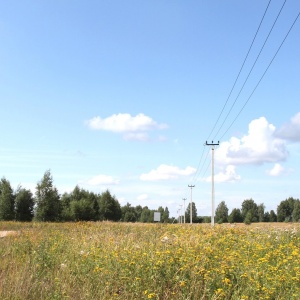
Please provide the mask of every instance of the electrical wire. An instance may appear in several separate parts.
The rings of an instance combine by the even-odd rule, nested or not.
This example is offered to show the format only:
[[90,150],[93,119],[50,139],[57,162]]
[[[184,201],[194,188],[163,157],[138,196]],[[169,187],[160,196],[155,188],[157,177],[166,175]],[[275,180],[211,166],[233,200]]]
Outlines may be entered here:
[[268,70],[272,64],[274,60],[291,31],[294,26],[300,15],[300,12],[299,12],[284,38],[277,50],[270,62],[263,74],[250,95],[238,113],[232,122],[220,138],[221,139],[222,139],[232,126],[240,115],[247,104],[251,98],[257,88],[261,82]]
[[214,125],[207,139],[208,141],[210,138],[210,137],[212,134],[219,121],[222,114],[228,102],[235,87],[238,80],[243,69],[245,64],[253,45],[259,31],[261,27],[263,21],[267,12],[269,7],[272,0],[269,0],[268,4],[265,10],[258,27],[256,31],[255,35],[249,48],[245,58],[237,76],[229,94],[225,103]]
[[204,144],[203,146],[203,149],[199,163],[196,171],[191,182],[193,182],[191,183],[195,182],[198,177],[197,176],[202,170],[209,153],[209,151],[207,151],[207,153],[202,164],[201,169],[200,167],[201,161],[202,163],[202,158],[204,154],[206,148]]
[[287,0],[285,0],[274,22],[258,54],[244,82],[238,94],[230,108],[230,109],[227,114],[223,121],[214,137],[214,139],[216,138],[223,126],[236,103],[249,78],[260,56],[268,40],[281,13],[285,5],[286,1]]

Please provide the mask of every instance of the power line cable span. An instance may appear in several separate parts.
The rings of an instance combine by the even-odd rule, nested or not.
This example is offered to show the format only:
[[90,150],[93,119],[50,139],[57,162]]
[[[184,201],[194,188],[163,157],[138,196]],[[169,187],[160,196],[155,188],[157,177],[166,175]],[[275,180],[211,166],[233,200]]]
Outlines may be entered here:
[[207,139],[205,140],[209,140],[220,119],[221,115],[222,115],[227,104],[235,87],[238,80],[243,69],[250,52],[255,41],[262,24],[269,7],[272,0],[269,0],[268,4],[265,10],[260,22],[253,39],[245,57],[242,65],[240,69],[233,85],[225,103],[214,125]]
[[244,82],[238,94],[230,108],[230,109],[227,114],[219,128],[213,139],[216,139],[216,137],[219,133],[229,116],[238,99],[248,80],[259,58],[268,40],[281,13],[283,9],[286,2],[286,0],[285,0],[274,22],[258,54]]
[[257,88],[261,82],[268,70],[272,64],[274,60],[291,31],[298,19],[300,15],[300,11],[292,24],[283,40],[277,50],[270,62],[263,74],[250,95],[240,110],[237,115],[229,126],[219,139],[222,139],[232,126],[240,115],[247,104],[251,98]]

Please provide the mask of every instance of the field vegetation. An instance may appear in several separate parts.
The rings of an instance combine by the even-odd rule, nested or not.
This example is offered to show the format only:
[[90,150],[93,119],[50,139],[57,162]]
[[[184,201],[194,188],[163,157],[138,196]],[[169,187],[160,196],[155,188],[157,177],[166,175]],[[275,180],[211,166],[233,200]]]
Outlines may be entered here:
[[25,223],[13,222],[0,222],[0,231],[13,230],[15,234],[0,238],[0,299],[139,299],[286,299],[300,299],[300,224],[290,223],[263,223],[247,225],[218,224],[213,228],[207,224],[184,225],[180,224],[159,224],[96,222],[61,223],[33,222]]

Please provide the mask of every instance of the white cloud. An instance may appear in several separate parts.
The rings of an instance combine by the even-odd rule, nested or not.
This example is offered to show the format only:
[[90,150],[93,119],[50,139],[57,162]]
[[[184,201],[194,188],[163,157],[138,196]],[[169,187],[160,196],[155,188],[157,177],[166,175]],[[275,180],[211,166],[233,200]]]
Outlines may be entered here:
[[148,194],[142,194],[138,196],[137,199],[137,200],[142,201],[146,200],[150,197],[149,196]]
[[120,182],[112,177],[113,176],[104,175],[101,174],[96,176],[88,180],[83,182],[80,182],[91,186],[108,185],[115,185],[119,183]]
[[294,142],[299,142],[300,140],[300,112],[295,115],[295,116],[291,118],[290,122],[287,123],[277,130],[276,135],[278,137],[282,139],[285,139]]
[[141,141],[146,142],[144,141],[149,141],[149,136],[148,134],[144,132],[140,132],[136,133],[130,132],[131,133],[127,133],[123,135],[123,138],[128,141],[133,140],[137,141]]
[[143,132],[155,129],[166,129],[168,125],[164,124],[159,124],[149,117],[141,113],[134,116],[129,115],[131,114],[123,114],[115,114],[109,117],[103,119],[98,116],[91,119],[86,122],[91,129],[100,130],[110,131],[120,133]]
[[287,158],[288,154],[286,147],[286,142],[275,135],[276,128],[263,117],[260,118],[252,121],[249,125],[248,134],[239,139],[240,138],[233,137],[227,142],[221,143],[219,148],[216,149],[215,155],[217,163],[222,164],[234,165],[253,164],[262,164],[268,162],[274,162],[283,161]]
[[[236,172],[236,167],[232,165],[228,165],[225,169],[218,173],[214,175],[214,181],[219,183],[224,182],[235,182],[240,180],[242,178]],[[211,182],[211,176],[208,176],[205,181],[210,182]]]
[[271,176],[278,176],[282,174],[283,172],[284,174],[285,169],[278,163],[276,163],[272,169],[266,172]]
[[144,174],[143,173],[140,177],[141,180],[146,181],[154,181],[163,180],[176,179],[180,176],[189,176],[195,173],[196,169],[189,166],[184,169],[181,169],[175,166],[173,166],[162,164],[157,169],[149,171],[151,172]]

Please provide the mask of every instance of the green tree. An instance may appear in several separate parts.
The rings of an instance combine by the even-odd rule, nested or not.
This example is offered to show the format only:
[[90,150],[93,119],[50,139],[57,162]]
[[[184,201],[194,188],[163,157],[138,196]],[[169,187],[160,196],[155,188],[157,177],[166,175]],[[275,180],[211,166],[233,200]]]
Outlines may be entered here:
[[269,212],[265,212],[264,215],[264,222],[270,222],[270,213]]
[[99,202],[99,210],[100,220],[106,220],[117,221],[121,220],[122,216],[121,206],[120,205],[116,198],[110,194],[109,190],[107,190],[101,194]]
[[218,223],[224,223],[228,222],[228,208],[225,202],[226,201],[222,201],[217,207],[215,213],[215,221]]
[[[196,206],[194,202],[192,202],[192,222],[195,223],[198,221],[197,214],[197,210]],[[186,223],[190,223],[190,202],[187,206],[185,214],[186,222]]]
[[142,212],[143,209],[141,205],[137,205],[135,208],[136,217],[138,222],[142,221],[141,220],[141,216]]
[[243,219],[240,209],[234,208],[230,214],[228,218],[229,222],[232,223],[239,223],[243,222]]
[[35,200],[36,209],[35,214],[35,219],[38,221],[43,221],[48,222],[55,221],[59,221],[61,216],[61,208],[60,197],[57,190],[53,185],[53,179],[49,169],[44,174],[42,180],[38,183],[36,187]]
[[77,201],[72,201],[70,205],[71,210],[73,218],[76,220],[74,221],[94,221],[96,218],[96,212],[94,208],[94,202],[89,199],[84,199],[84,198]]
[[19,187],[16,192],[15,203],[15,211],[16,221],[20,221],[27,222],[32,221],[34,214],[34,201],[33,196],[30,190],[29,190]]
[[143,223],[151,222],[151,210],[146,206],[144,207],[143,207],[141,215],[141,220],[139,220]]
[[277,207],[277,221],[280,222],[288,222],[292,221],[292,216],[294,207],[295,199],[291,197],[281,202],[280,203]]
[[126,205],[121,208],[122,214],[122,221],[127,222],[135,222],[137,221],[137,217],[135,208],[130,205],[132,204],[128,203]]
[[271,210],[270,213],[270,220],[269,218],[270,222],[277,222],[277,216],[275,212],[273,211],[275,210]]
[[8,221],[10,220],[14,220],[15,218],[14,203],[14,196],[13,191],[11,187],[10,182],[3,177],[0,181],[0,220]]
[[244,223],[247,225],[250,225],[251,223],[252,218],[253,220],[252,214],[253,213],[249,210],[246,215],[244,219]]
[[169,218],[169,211],[168,207],[165,207],[164,211],[162,215],[162,222],[164,223],[168,223],[170,221]]
[[74,215],[73,214],[71,210],[71,194],[67,193],[64,193],[61,197],[61,220],[64,221],[75,221]]
[[259,204],[257,208],[258,217],[258,221],[260,222],[264,222],[264,213],[265,207],[263,203],[261,204]]
[[259,218],[258,215],[258,207],[256,203],[255,203],[253,199],[247,199],[249,200],[244,200],[242,204],[242,209],[241,211],[243,218],[244,221],[247,215],[248,215],[248,218],[250,218],[250,222],[257,222]]
[[292,215],[293,222],[300,222],[300,201],[298,200],[296,200],[294,204],[294,207]]

